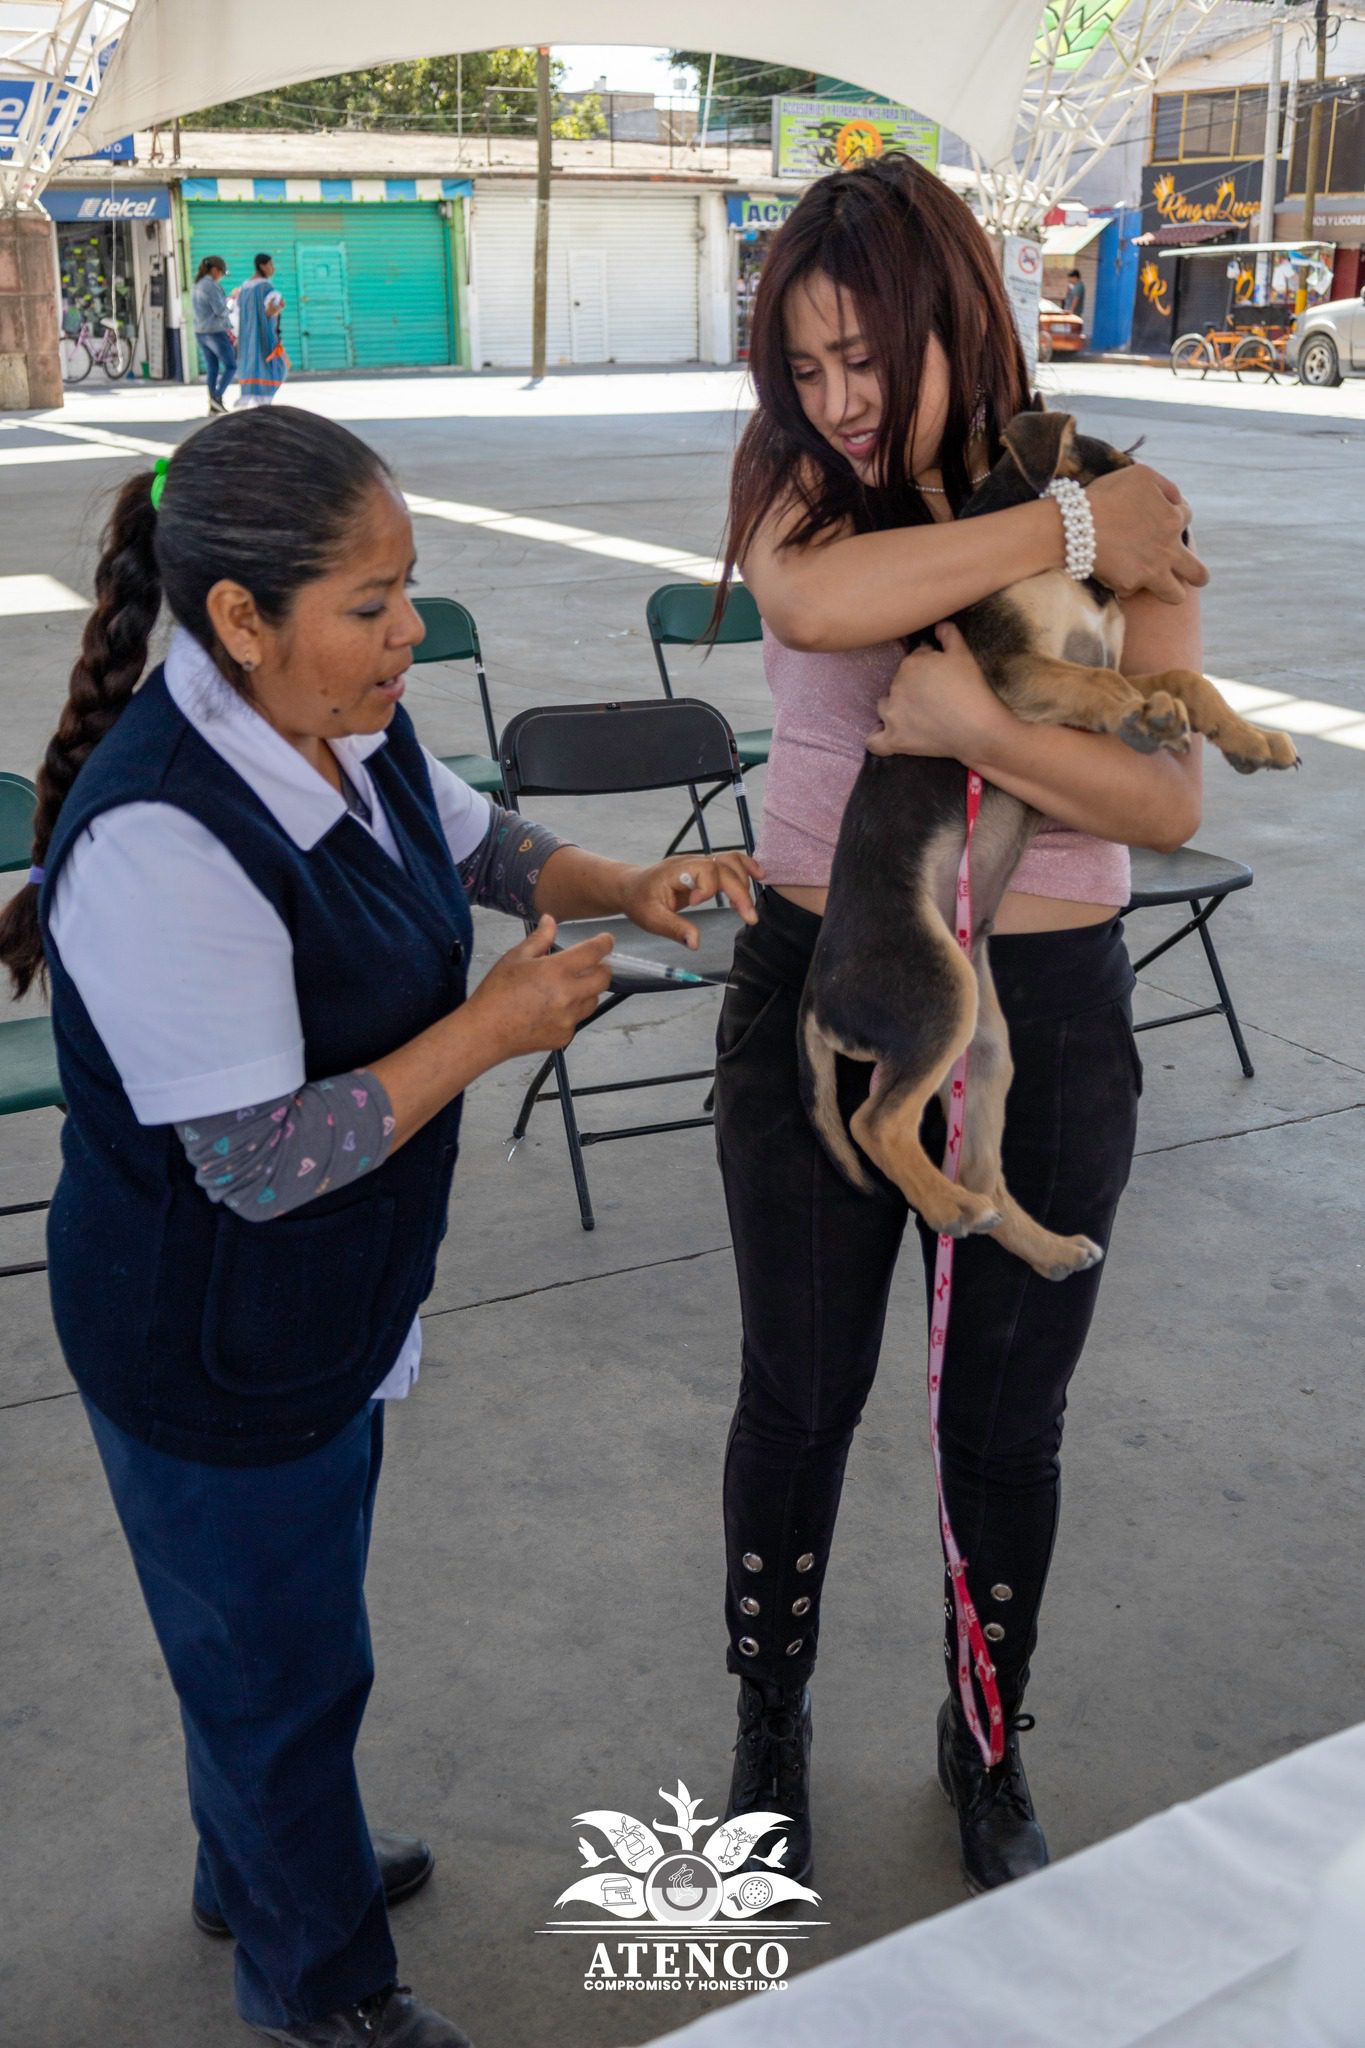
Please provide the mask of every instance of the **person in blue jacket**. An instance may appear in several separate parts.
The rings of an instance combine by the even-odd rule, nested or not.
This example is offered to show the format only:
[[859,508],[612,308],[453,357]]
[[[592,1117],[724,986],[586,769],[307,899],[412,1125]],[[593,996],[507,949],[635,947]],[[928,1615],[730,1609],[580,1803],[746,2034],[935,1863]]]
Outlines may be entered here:
[[[749,922],[751,861],[734,853],[632,867],[586,853],[477,796],[421,747],[399,699],[421,622],[406,593],[415,554],[406,506],[380,457],[341,426],[290,407],[219,418],[118,493],[66,705],[40,771],[33,871],[0,920],[0,954],[19,994],[45,972],[68,1117],[48,1233],[52,1306],[181,1709],[198,1854],[191,1910],[204,1931],[235,1936],[237,2009],[258,2032],[306,2048],[460,2048],[467,2036],[400,1985],[386,1910],[430,1875],[429,1846],[367,1829],[352,1757],[373,1673],[363,1587],[387,1401],[407,1394],[420,1368],[419,1306],[433,1285],[467,1084],[505,1058],[564,1046],[609,985],[608,934],[552,954],[556,919],[623,913],[649,931],[689,938],[681,910],[723,891]],[[472,899],[541,921],[468,992]],[[176,625],[164,665],[142,680],[163,598]]]

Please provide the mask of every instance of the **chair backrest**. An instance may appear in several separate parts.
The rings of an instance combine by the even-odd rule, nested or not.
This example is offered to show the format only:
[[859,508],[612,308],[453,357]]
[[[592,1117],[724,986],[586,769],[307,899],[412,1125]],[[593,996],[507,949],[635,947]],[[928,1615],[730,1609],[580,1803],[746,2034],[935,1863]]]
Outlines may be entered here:
[[[706,638],[715,600],[715,585],[676,583],[657,588],[647,601],[647,619],[652,641],[657,645],[694,645]],[[744,584],[732,583],[713,644],[733,644],[759,641],[762,636],[762,623],[754,597]]]
[[14,772],[0,770],[0,872],[10,872],[31,866],[34,812],[37,792],[33,783]]
[[473,661],[490,754],[495,759],[499,748],[477,627],[472,614],[459,602],[448,598],[414,598],[414,607],[425,625],[425,637],[412,653],[413,665],[441,662]]
[[422,619],[426,630],[424,640],[413,650],[412,661],[416,665],[440,661],[479,660],[481,653],[475,620],[463,605],[449,598],[419,598],[413,600],[414,608]]
[[734,789],[746,847],[752,852],[753,838],[733,731],[714,707],[697,699],[664,699],[536,707],[514,716],[502,736],[500,762],[510,803],[519,809],[519,797],[622,794],[729,782]]

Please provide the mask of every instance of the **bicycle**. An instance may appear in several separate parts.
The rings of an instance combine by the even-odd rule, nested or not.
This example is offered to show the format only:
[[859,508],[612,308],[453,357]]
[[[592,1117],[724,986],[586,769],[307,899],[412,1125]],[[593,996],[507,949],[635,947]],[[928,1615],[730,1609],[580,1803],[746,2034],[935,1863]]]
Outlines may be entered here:
[[1245,377],[1259,376],[1273,383],[1286,368],[1281,331],[1258,329],[1249,333],[1211,328],[1201,334],[1191,332],[1177,338],[1170,349],[1170,363],[1173,374],[1206,377],[1211,370],[1232,372],[1240,383]]
[[95,363],[101,365],[109,381],[117,381],[127,375],[132,359],[131,343],[118,332],[118,323],[110,317],[102,318],[100,324],[105,333],[96,343],[87,315],[82,314],[75,334],[64,333],[61,342],[61,364],[64,383],[78,384],[88,376]]

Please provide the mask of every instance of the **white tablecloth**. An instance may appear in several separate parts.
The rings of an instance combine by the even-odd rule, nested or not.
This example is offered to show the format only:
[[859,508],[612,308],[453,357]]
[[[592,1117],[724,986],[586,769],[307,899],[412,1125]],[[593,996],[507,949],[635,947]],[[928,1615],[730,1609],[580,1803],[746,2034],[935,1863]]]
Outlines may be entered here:
[[[941,1914],[795,1978],[786,1990],[737,1996],[735,2004],[661,2038],[679,2048],[1299,2048],[1289,2021],[1296,1949],[1308,1931],[1315,1892],[1329,1866],[1365,1828],[1365,1728],[1364,1724],[1289,1755],[1020,1882]],[[1365,2009],[1358,2010],[1359,2041],[1365,2045]],[[838,1899],[826,1898],[823,1908],[837,1917]]]

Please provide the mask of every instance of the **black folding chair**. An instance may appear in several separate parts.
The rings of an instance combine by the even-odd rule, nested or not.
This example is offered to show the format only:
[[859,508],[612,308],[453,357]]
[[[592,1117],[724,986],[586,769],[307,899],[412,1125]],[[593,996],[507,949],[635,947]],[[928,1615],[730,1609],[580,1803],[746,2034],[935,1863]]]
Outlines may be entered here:
[[[693,787],[708,793],[727,786],[734,794],[745,851],[753,852],[754,840],[735,737],[721,713],[696,699],[674,699],[534,708],[515,716],[502,735],[500,762],[507,803],[520,810],[522,797],[601,796]],[[543,1062],[523,1099],[510,1142],[512,1150],[523,1138],[536,1103],[559,1101],[584,1230],[595,1228],[583,1156],[585,1147],[612,1140],[708,1126],[710,1114],[639,1125],[580,1132],[574,1105],[579,1098],[711,1079],[712,1069],[672,1072],[575,1088],[570,1083],[566,1055],[557,1051]],[[696,953],[647,933],[622,918],[571,922],[559,926],[559,942],[566,947],[605,929],[612,931],[622,952],[685,969],[722,983],[730,969],[736,929],[733,911],[711,903],[688,912],[701,940]],[[634,994],[685,996],[696,987],[615,975],[612,991],[580,1030],[600,1021]],[[541,1092],[552,1071],[557,1086]]]
[[[670,699],[675,695],[663,650],[665,646],[697,646],[707,637],[715,599],[715,585],[676,583],[657,588],[646,602],[647,623],[664,694]],[[710,644],[717,646],[759,642],[762,637],[762,621],[752,594],[744,585],[731,583],[720,622]],[[735,737],[740,763],[745,770],[765,765],[770,755],[772,727],[736,732]],[[677,852],[694,824],[703,850],[712,850],[703,812],[719,791],[717,787],[701,799],[692,791],[693,814],[672,839],[666,853]]]
[[413,605],[425,623],[425,638],[412,652],[413,665],[469,661],[473,664],[490,754],[467,753],[442,757],[444,764],[474,789],[500,798],[503,790],[497,758],[498,743],[479,638],[474,619],[466,607],[451,598],[416,598]]
[[1187,846],[1169,855],[1137,849],[1132,852],[1132,891],[1124,916],[1151,907],[1187,903],[1193,915],[1185,924],[1132,964],[1139,974],[1165,953],[1197,932],[1203,947],[1219,998],[1217,1003],[1156,1018],[1134,1026],[1139,1032],[1211,1016],[1225,1017],[1245,1076],[1249,1079],[1255,1073],[1208,924],[1211,917],[1228,895],[1251,885],[1254,879],[1252,868]]

